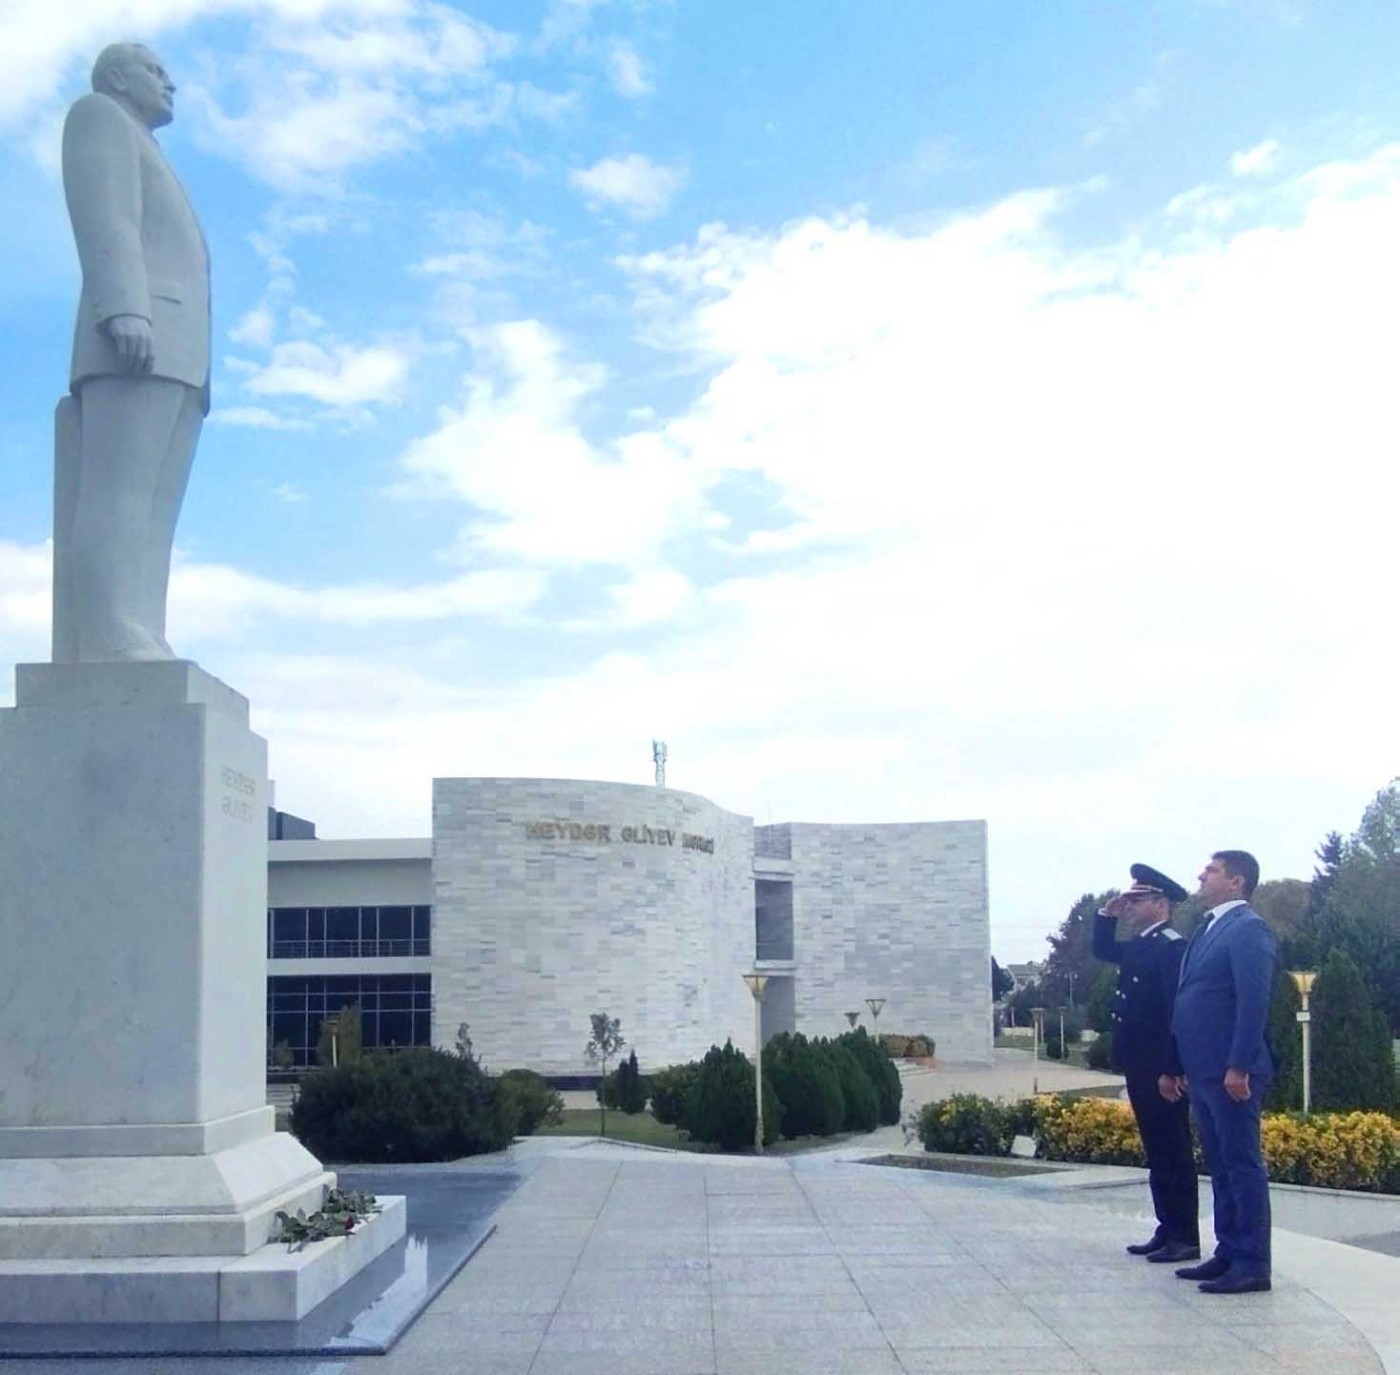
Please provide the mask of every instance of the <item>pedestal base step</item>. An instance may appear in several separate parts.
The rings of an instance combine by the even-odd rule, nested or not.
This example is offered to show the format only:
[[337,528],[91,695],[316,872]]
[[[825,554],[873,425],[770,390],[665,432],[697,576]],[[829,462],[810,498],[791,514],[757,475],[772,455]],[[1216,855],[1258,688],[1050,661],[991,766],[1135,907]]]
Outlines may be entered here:
[[381,1210],[345,1236],[309,1244],[299,1251],[290,1251],[284,1243],[269,1243],[245,1256],[144,1257],[104,1260],[0,1260],[0,1324],[115,1323],[219,1323],[298,1321],[406,1234],[406,1202],[402,1196],[380,1198]]

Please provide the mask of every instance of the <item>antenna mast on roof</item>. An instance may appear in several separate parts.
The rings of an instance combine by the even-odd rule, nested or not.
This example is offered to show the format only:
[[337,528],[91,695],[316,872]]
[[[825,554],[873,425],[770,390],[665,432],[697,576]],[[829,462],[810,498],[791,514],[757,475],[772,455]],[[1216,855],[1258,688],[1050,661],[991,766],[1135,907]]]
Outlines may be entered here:
[[652,740],[652,751],[655,768],[655,786],[660,787],[666,787],[666,779],[667,746],[664,741]]

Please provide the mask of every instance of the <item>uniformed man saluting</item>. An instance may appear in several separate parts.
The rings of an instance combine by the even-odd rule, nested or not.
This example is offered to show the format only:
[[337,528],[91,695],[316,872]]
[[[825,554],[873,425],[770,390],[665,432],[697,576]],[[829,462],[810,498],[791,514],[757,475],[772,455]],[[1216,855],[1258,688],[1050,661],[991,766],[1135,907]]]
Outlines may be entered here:
[[1132,886],[1107,904],[1095,917],[1093,955],[1120,967],[1112,1015],[1113,1067],[1124,1073],[1129,1097],[1146,1153],[1157,1229],[1147,1242],[1127,1246],[1128,1252],[1162,1264],[1199,1258],[1198,1193],[1186,1097],[1171,1103],[1159,1093],[1158,1080],[1169,1058],[1170,1024],[1185,943],[1170,924],[1171,906],[1189,896],[1183,887],[1147,865],[1131,865]]

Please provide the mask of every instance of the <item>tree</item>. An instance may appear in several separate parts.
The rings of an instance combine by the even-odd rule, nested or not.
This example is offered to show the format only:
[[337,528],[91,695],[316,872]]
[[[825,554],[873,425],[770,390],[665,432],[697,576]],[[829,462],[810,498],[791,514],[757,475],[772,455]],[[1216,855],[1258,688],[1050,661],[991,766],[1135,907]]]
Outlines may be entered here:
[[1374,1009],[1358,966],[1345,951],[1338,949],[1327,956],[1312,992],[1312,1106],[1319,1111],[1346,1111],[1358,1109],[1392,1110],[1396,1099],[1396,1074],[1390,1031],[1383,1015]]
[[1266,1111],[1296,1111],[1302,1108],[1302,1068],[1301,1031],[1296,1017],[1302,1003],[1297,988],[1287,969],[1281,967],[1277,974],[1270,1012],[1267,1035],[1275,1063],[1275,1074],[1265,1101]]
[[1102,966],[1092,955],[1092,934],[1095,915],[1119,890],[1111,889],[1098,894],[1084,893],[1073,905],[1056,932],[1047,938],[1051,949],[1041,981],[1041,997],[1037,1005],[1048,1006],[1074,1005],[1085,1000]]
[[[591,1029],[590,1038],[585,1048],[585,1056],[590,1064],[601,1066],[604,1078],[606,1078],[610,1059],[621,1051],[626,1043],[620,1032],[620,1019],[608,1017],[606,1011],[590,1014]],[[606,1119],[606,1103],[600,1093],[600,1136],[605,1133]]]
[[1341,867],[1344,857],[1344,842],[1340,832],[1330,831],[1314,854],[1320,865],[1314,872],[1309,888],[1308,915],[1315,916],[1322,910],[1330,887]]
[[1311,897],[1311,887],[1309,883],[1296,879],[1278,879],[1260,883],[1250,901],[1250,905],[1265,919],[1281,943],[1285,945],[1296,939],[1305,923]]
[[1317,851],[1322,867],[1315,875],[1310,893],[1310,905],[1297,937],[1285,947],[1285,957],[1295,967],[1315,967],[1325,951],[1343,950],[1353,959],[1366,983],[1373,1002],[1385,1016],[1392,1035],[1400,1035],[1400,780],[1395,780],[1379,792],[1367,808],[1355,833],[1340,845],[1332,832]]
[[999,1002],[1013,991],[1015,986],[1015,980],[1009,973],[1000,966],[993,956],[991,962],[991,995],[993,1002]]

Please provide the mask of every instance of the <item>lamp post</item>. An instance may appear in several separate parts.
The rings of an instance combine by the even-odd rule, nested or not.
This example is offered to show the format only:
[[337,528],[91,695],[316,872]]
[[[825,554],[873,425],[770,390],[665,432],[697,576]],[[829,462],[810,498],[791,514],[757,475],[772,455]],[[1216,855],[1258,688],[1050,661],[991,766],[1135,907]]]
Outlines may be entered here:
[[871,1012],[873,1023],[873,1030],[878,1041],[878,1017],[886,1002],[883,997],[870,997],[865,1000]]
[[1301,1010],[1295,1015],[1301,1026],[1302,1039],[1303,1093],[1302,1111],[1305,1116],[1310,1113],[1311,1088],[1310,1039],[1310,1023],[1309,994],[1317,976],[1316,972],[1290,971],[1290,976],[1297,987],[1301,1000]]
[[742,976],[754,998],[755,1016],[755,1064],[756,1106],[755,1151],[760,1155],[763,1151],[764,1125],[762,1083],[762,1043],[761,1012],[763,995],[769,976],[755,973]]
[[860,1015],[859,1011],[846,1011],[845,1015],[851,1028],[854,1029],[859,1019]]
[[1043,1019],[1046,1009],[1042,1007],[1031,1008],[1033,1028],[1033,1058],[1038,1062],[1040,1051],[1040,1042],[1043,1037]]

